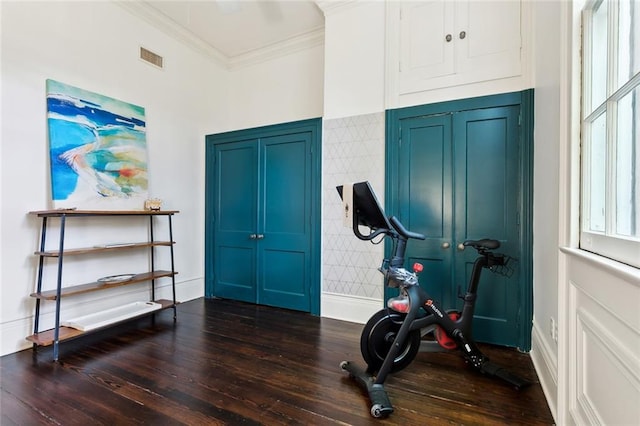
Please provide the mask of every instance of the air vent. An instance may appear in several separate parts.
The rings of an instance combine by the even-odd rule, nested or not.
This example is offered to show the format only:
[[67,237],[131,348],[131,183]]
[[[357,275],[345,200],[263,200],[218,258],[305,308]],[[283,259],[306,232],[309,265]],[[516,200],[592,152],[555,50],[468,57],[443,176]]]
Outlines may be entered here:
[[159,68],[163,69],[163,57],[151,51],[144,48],[145,47],[140,47],[140,58],[145,61]]

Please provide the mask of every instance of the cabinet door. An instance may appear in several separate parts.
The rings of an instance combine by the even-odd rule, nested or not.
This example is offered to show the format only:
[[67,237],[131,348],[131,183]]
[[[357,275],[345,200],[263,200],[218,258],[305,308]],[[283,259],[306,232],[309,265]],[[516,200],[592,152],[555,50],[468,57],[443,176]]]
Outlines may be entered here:
[[515,76],[521,74],[521,64],[520,51],[522,43],[521,38],[521,6],[519,1],[456,1],[456,16],[455,43],[457,47],[456,71],[465,82],[487,80]]
[[430,1],[401,3],[399,16],[400,24],[396,31],[399,42],[398,92],[404,94],[516,76],[521,74],[521,1],[460,1],[434,0]]
[[[454,23],[454,2],[439,0],[432,1],[401,3],[400,50],[400,73],[410,79],[424,80],[454,74],[454,45],[453,39]],[[451,36],[447,42],[447,35]]]

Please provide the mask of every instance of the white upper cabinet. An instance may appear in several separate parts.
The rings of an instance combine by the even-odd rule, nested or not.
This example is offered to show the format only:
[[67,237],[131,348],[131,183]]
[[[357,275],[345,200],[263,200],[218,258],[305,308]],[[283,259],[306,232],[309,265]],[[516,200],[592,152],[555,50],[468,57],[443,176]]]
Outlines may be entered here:
[[399,41],[398,94],[404,94],[471,83],[517,76],[521,74],[521,4],[519,0],[487,1],[468,0],[464,1],[430,0],[432,1],[401,2],[399,6],[397,29]]

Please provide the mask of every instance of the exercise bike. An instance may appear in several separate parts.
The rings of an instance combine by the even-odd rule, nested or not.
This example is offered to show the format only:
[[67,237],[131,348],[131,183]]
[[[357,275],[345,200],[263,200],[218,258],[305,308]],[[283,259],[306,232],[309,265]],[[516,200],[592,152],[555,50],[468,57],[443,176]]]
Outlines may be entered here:
[[[492,251],[500,247],[500,242],[492,239],[470,240],[463,242],[464,246],[473,248],[478,251],[466,293],[459,296],[464,302],[461,312],[454,310],[446,310],[420,287],[417,274],[422,271],[422,265],[415,263],[411,272],[404,268],[406,246],[409,239],[425,240],[425,235],[408,231],[396,217],[386,217],[368,181],[336,187],[344,203],[345,214],[351,216],[353,233],[360,239],[367,241],[388,237],[393,240],[392,258],[383,260],[380,270],[383,274],[386,286],[399,289],[399,296],[387,300],[387,307],[374,314],[364,327],[360,341],[361,351],[368,368],[363,370],[349,361],[343,361],[340,366],[350,377],[367,390],[370,401],[370,412],[373,417],[384,418],[394,411],[384,385],[387,376],[409,366],[419,351],[431,352],[461,350],[465,361],[476,370],[486,375],[498,377],[519,390],[529,385],[528,381],[513,374],[498,365],[493,363],[482,353],[473,340],[472,325],[478,286],[483,269],[498,270],[506,267],[508,256]],[[363,235],[360,226],[369,227],[369,233]]]

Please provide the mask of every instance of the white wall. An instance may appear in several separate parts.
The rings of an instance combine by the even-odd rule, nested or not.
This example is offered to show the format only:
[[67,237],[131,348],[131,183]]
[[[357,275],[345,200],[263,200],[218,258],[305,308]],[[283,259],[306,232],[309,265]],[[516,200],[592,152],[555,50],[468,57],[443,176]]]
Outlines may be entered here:
[[[0,330],[2,334],[2,355],[28,346],[25,337],[32,333],[35,300],[28,295],[35,290],[37,261],[33,253],[38,247],[40,222],[26,212],[49,208],[50,191],[45,82],[48,78],[145,107],[146,115],[150,194],[164,199],[164,208],[181,210],[174,220],[175,251],[178,300],[186,300],[203,295],[204,199],[204,135],[224,126],[228,113],[224,106],[228,76],[213,62],[156,30],[112,2],[1,2],[2,88],[1,225],[1,295]],[[101,220],[98,227],[88,223],[68,232],[67,247],[80,247],[117,239],[146,238],[145,223],[130,226],[118,221]],[[63,307],[68,314],[82,314],[133,300],[148,299],[148,285],[144,285],[64,299]],[[65,266],[65,283],[78,283],[105,275],[132,271],[141,273],[139,262],[148,262],[147,256],[119,259],[119,271],[105,270],[116,262],[107,255],[104,263],[90,258],[72,259]],[[161,71],[138,59],[140,45],[164,56],[166,67]],[[44,327],[53,323],[50,302],[44,306]],[[170,281],[165,279],[160,285],[166,286]],[[167,256],[160,254],[160,262]]]
[[383,259],[383,246],[358,240],[350,229],[343,226],[340,214],[341,206],[335,187],[346,182],[370,181],[381,203],[384,203],[385,153],[384,112],[385,2],[325,2],[324,6],[325,18],[324,119],[323,124],[322,269],[323,284],[321,302],[321,316],[363,323],[382,306],[383,286],[382,277],[376,269]]
[[545,58],[534,62],[535,98],[534,138],[535,142],[534,156],[533,273],[534,313],[532,336],[532,350],[535,361],[544,364],[541,370],[550,373],[541,378],[548,383],[547,396],[551,406],[555,407],[557,380],[557,343],[551,335],[552,322],[557,328],[558,316],[558,224],[559,194],[560,107],[559,103],[561,78],[560,69],[560,51],[558,41],[560,37],[560,2],[532,2],[531,7],[534,18],[533,54],[535,58]]
[[225,130],[234,130],[320,117],[323,113],[323,74],[324,68],[323,59],[324,45],[318,45],[312,48],[273,58],[267,61],[235,70],[230,74],[229,93],[226,103],[228,114],[228,120],[225,124]]
[[338,2],[337,6],[329,3],[325,8],[325,27],[324,118],[329,119],[373,113],[384,111],[385,45],[385,2]]
[[[323,116],[323,48],[321,44],[277,56],[260,64],[225,70],[197,45],[189,46],[189,40],[177,41],[151,25],[149,21],[110,1],[96,2],[58,2],[0,2],[2,51],[1,56],[2,122],[0,216],[1,231],[0,258],[0,290],[2,295],[0,317],[1,355],[30,346],[24,338],[33,332],[34,299],[28,296],[36,286],[37,258],[32,254],[39,245],[40,222],[27,212],[49,208],[50,191],[45,82],[48,78],[145,107],[149,166],[149,195],[164,199],[163,208],[181,210],[173,219],[178,301],[204,296],[204,203],[205,135],[225,131]],[[101,220],[70,222],[67,233],[67,247],[84,247],[103,242],[142,240],[146,238],[146,221]],[[142,272],[149,261],[145,252],[136,255],[69,258],[64,267],[65,283],[90,282],[100,276],[126,272]],[[148,285],[142,284],[63,299],[64,317],[80,315],[132,301],[149,299]],[[140,45],[164,57],[165,69],[160,70],[138,59]],[[41,330],[53,326],[53,303],[44,304]],[[168,251],[156,250],[158,267],[167,268]],[[170,280],[159,280],[161,297],[170,297]],[[166,221],[157,221],[157,239],[166,236]],[[46,290],[53,285],[55,267],[46,270]],[[50,237],[58,237],[55,225],[49,232]]]

